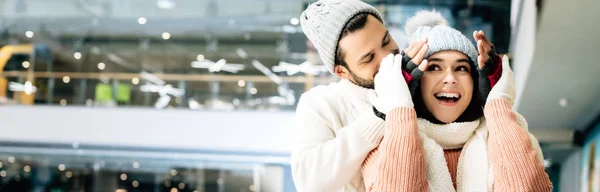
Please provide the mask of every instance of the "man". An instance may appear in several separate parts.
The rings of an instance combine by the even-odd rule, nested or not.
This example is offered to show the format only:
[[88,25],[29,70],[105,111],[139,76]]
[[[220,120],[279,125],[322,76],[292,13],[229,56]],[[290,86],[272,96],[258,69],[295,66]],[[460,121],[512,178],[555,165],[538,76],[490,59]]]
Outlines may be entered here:
[[[297,119],[295,147],[292,153],[292,173],[298,191],[314,192],[349,191],[364,191],[365,189],[360,172],[361,165],[371,150],[378,146],[383,136],[384,128],[384,121],[376,115],[367,95],[372,93],[374,85],[373,79],[379,68],[381,60],[389,54],[397,54],[401,51],[385,27],[380,13],[373,7],[358,0],[321,0],[310,5],[302,14],[300,18],[303,31],[316,47],[323,62],[328,68],[330,72],[341,78],[339,82],[313,88],[301,96],[296,113]],[[413,76],[405,73],[406,81],[418,79],[418,72],[424,70],[425,65],[415,65],[421,63],[428,49],[427,40],[424,39],[413,44],[405,51],[405,70],[413,72]]]

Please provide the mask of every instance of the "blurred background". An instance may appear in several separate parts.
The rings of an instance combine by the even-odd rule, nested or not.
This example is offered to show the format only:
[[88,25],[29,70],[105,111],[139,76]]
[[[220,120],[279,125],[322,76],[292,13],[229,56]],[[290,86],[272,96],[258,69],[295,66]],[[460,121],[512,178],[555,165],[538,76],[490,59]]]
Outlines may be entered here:
[[[292,147],[295,106],[302,93],[314,87],[339,80],[324,68],[315,50],[302,32],[298,18],[311,1],[303,0],[0,0],[0,191],[38,191],[42,192],[91,191],[211,192],[296,191],[291,176],[289,157]],[[600,191],[600,155],[600,141],[597,137],[600,126],[600,68],[596,52],[600,46],[598,0],[365,0],[383,12],[388,29],[401,47],[407,46],[403,25],[406,19],[420,9],[435,9],[443,13],[452,25],[471,38],[473,30],[482,30],[495,45],[498,53],[509,55],[515,75],[518,94],[515,109],[528,119],[530,132],[538,138],[544,151],[546,168],[554,184],[554,191]]]

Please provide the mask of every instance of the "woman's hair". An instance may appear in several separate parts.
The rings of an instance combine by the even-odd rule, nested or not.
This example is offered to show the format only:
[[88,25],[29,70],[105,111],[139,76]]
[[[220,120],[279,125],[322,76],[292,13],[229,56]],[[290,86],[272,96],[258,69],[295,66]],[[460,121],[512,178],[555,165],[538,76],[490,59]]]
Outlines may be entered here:
[[[478,83],[478,76],[477,69],[471,69],[471,76],[473,80],[473,88],[472,95],[470,103],[466,109],[454,122],[468,122],[476,120],[483,116],[483,109],[485,102],[480,95]],[[419,83],[412,98],[414,105],[416,111],[417,117],[425,119],[433,123],[438,124],[446,124],[438,120],[427,108],[424,102],[423,97],[421,91],[421,84]],[[470,61],[470,65],[473,66],[471,59]]]

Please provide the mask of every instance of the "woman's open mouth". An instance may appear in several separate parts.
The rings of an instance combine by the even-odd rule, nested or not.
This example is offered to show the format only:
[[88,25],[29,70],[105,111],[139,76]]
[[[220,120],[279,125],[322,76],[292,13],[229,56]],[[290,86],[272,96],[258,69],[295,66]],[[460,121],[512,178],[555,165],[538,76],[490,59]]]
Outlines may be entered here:
[[461,97],[462,96],[458,93],[440,92],[438,93],[437,93],[433,96],[442,104],[448,106],[455,106],[460,99]]

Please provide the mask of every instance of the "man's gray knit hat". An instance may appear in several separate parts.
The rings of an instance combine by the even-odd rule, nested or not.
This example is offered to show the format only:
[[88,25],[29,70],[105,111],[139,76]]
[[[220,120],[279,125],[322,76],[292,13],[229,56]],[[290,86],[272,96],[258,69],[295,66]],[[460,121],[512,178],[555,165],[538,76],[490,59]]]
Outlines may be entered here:
[[474,67],[477,67],[477,61],[478,53],[474,45],[467,37],[457,30],[449,26],[447,21],[439,12],[433,11],[420,11],[414,16],[408,19],[405,26],[405,30],[410,39],[410,43],[421,40],[426,36],[428,39],[428,44],[429,48],[425,58],[439,51],[452,50],[461,52],[465,54],[470,58],[474,65]]
[[369,13],[383,21],[383,20],[380,14],[374,7],[359,0],[320,0],[309,5],[306,10],[302,12],[300,19],[303,32],[313,44],[317,50],[323,62],[329,71],[333,73],[335,61],[335,57],[338,45],[343,29],[350,19],[360,13]]

